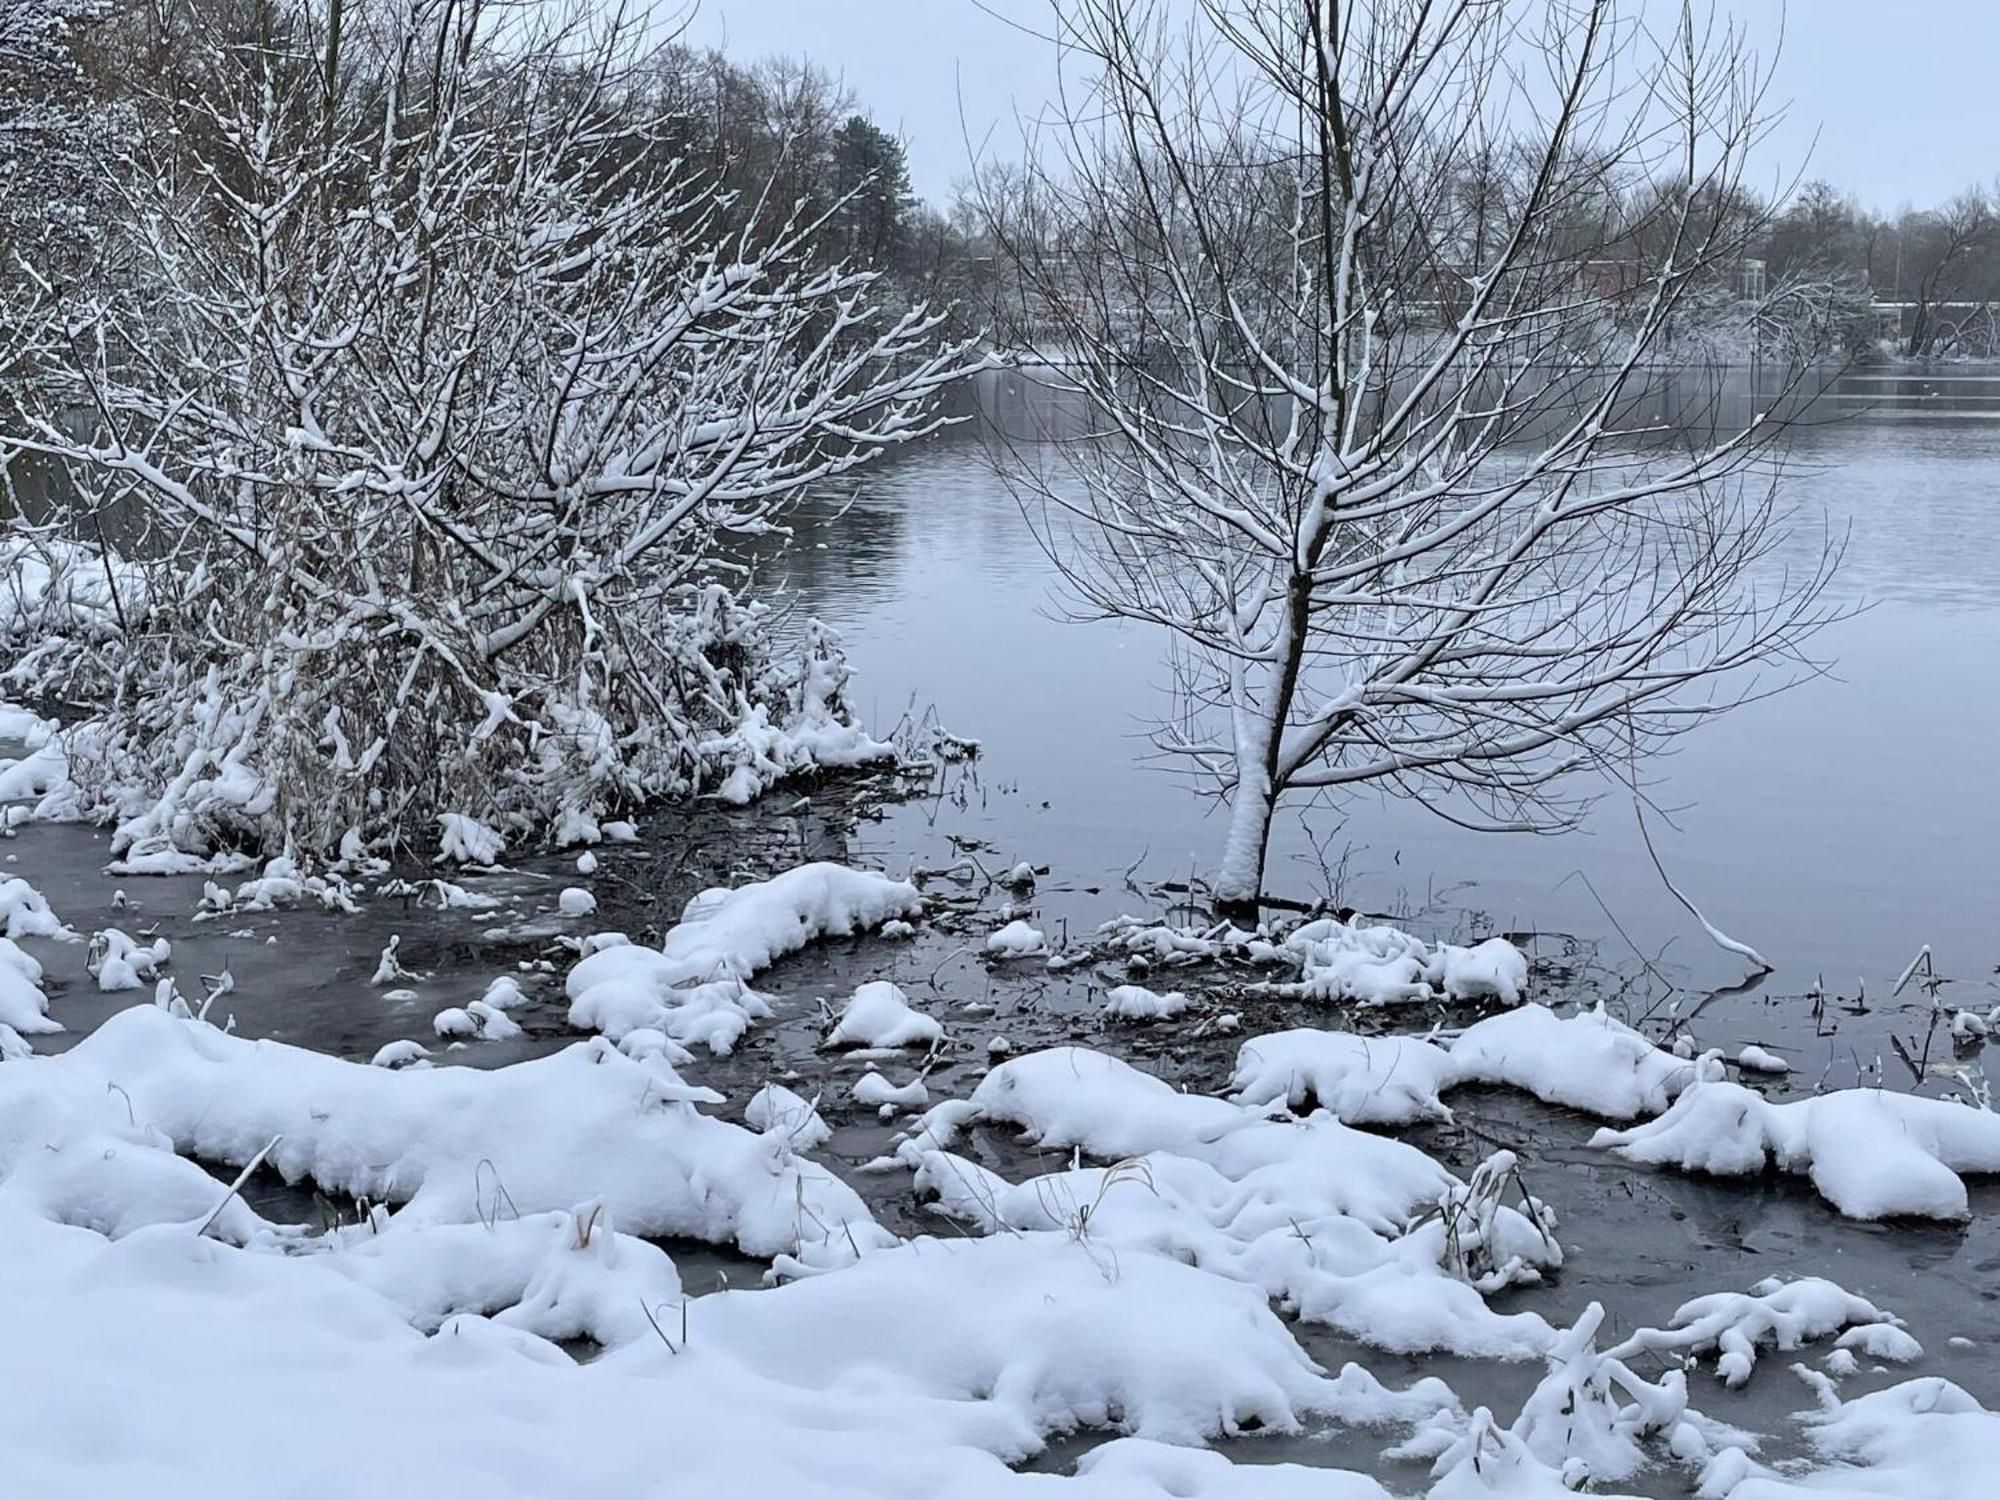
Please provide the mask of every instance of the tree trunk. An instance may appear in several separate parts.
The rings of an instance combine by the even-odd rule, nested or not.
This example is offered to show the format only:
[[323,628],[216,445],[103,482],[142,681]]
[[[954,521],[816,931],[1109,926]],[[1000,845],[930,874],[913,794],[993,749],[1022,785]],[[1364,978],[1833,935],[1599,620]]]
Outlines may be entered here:
[[1214,891],[1214,905],[1218,915],[1239,923],[1254,923],[1258,918],[1270,828],[1276,800],[1261,760],[1239,764],[1237,784],[1232,799],[1229,825]]

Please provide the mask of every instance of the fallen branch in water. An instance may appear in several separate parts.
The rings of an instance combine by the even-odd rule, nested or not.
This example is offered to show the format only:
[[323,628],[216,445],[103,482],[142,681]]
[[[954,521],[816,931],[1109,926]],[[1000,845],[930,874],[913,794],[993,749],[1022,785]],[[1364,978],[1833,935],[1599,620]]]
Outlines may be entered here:
[[1635,816],[1647,852],[1656,871],[1669,893],[1689,912],[1718,947],[1742,957],[1763,973],[1775,972],[1775,967],[1751,946],[1731,937],[1712,924],[1686,894],[1677,887],[1668,875],[1651,839],[1644,819],[1641,801],[1635,790],[1633,801]]

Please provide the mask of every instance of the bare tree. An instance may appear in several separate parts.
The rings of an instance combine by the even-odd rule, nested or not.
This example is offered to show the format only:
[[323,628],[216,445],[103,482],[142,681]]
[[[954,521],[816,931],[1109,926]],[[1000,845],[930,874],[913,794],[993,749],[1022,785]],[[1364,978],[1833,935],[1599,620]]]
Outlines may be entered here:
[[1908,305],[1902,353],[1916,359],[1944,351],[1956,342],[1964,325],[1990,323],[1988,312],[1996,290],[1991,272],[1990,253],[2000,241],[2000,222],[1985,191],[1974,187],[1938,209],[1907,213],[1898,221],[1895,275],[1898,300]]
[[1740,177],[1760,127],[1760,85],[1734,32],[1684,8],[1671,35],[1653,35],[1609,1],[1202,0],[1185,34],[1147,0],[1077,0],[1056,10],[1072,87],[1020,190],[985,198],[987,228],[1015,266],[1029,313],[1014,338],[1095,414],[1099,438],[1067,448],[1068,472],[1018,465],[1024,498],[1087,611],[1160,625],[1175,639],[1179,706],[1158,745],[1227,800],[1230,820],[1214,893],[1224,909],[1255,908],[1280,799],[1383,786],[1478,827],[1533,831],[1568,825],[1591,794],[1587,769],[1619,770],[1769,683],[1746,669],[1790,663],[1819,623],[1833,549],[1813,546],[1790,571],[1772,560],[1785,537],[1772,489],[1753,468],[1776,424],[1753,412],[1731,425],[1705,385],[1659,367],[1663,343],[1701,300],[1737,284],[1761,218]]
[[351,828],[406,837],[446,810],[576,832],[615,802],[717,785],[741,796],[803,760],[846,754],[838,661],[816,645],[792,668],[772,658],[766,614],[732,599],[731,540],[771,533],[791,500],[934,428],[930,397],[963,368],[926,310],[882,314],[872,275],[819,265],[810,249],[825,216],[773,201],[747,215],[699,171],[665,155],[636,20],[465,0],[298,1],[259,45],[218,47],[204,89],[163,102],[152,155],[125,189],[127,283],[70,295],[49,283],[11,318],[31,357],[67,380],[57,399],[16,411],[5,444],[66,463],[74,489],[50,534],[125,540],[126,563],[102,559],[124,626],[119,650],[37,651],[37,679],[110,706],[70,752],[127,849],[198,848],[228,839],[323,849]]
[[91,257],[105,197],[103,190],[109,161],[124,144],[125,114],[98,101],[76,51],[81,36],[104,19],[109,0],[11,0],[0,8],[0,280],[12,276],[15,256],[31,256],[57,274],[73,275]]

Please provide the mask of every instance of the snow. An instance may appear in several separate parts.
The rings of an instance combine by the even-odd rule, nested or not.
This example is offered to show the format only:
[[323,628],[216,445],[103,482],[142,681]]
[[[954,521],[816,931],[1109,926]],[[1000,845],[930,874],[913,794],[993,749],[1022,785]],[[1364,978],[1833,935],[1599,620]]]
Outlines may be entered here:
[[1791,1064],[1780,1056],[1753,1044],[1742,1047],[1737,1055],[1736,1062],[1743,1069],[1770,1074],[1782,1074],[1791,1071]]
[[[1211,1271],[1260,1286],[1308,1321],[1326,1323],[1381,1347],[1409,1353],[1437,1349],[1501,1358],[1533,1358],[1547,1349],[1553,1330],[1535,1313],[1495,1314],[1481,1293],[1537,1277],[1538,1267],[1559,1264],[1562,1252],[1521,1211],[1499,1206],[1500,1181],[1464,1185],[1416,1148],[1352,1129],[1325,1112],[1297,1122],[1267,1119],[1268,1110],[1175,1091],[1165,1082],[1104,1054],[1070,1046],[1033,1053],[996,1065],[970,1096],[978,1118],[1018,1123],[1038,1149],[1076,1148],[1112,1166],[1071,1169],[1012,1186],[979,1165],[913,1140],[904,1150],[943,1212],[988,1230],[1086,1226],[1092,1242],[1163,1250]],[[1481,1242],[1469,1275],[1447,1269],[1454,1240]]]
[[849,935],[922,910],[921,896],[908,882],[828,863],[812,863],[734,890],[714,888],[694,896],[657,951],[628,944],[603,948],[580,959],[566,978],[570,1024],[617,1038],[637,1028],[657,1029],[683,1045],[703,1044],[716,1053],[728,1052],[752,1022],[770,1013],[768,1005],[746,982],[779,958],[821,937]]
[[138,989],[158,979],[158,968],[169,960],[172,948],[164,936],[143,944],[118,928],[107,928],[93,935],[87,966],[101,991],[110,992]]
[[816,1149],[830,1139],[832,1132],[817,1111],[816,1101],[809,1101],[791,1089],[776,1083],[768,1083],[758,1090],[745,1107],[745,1120],[753,1128],[763,1133],[780,1135],[795,1152]]
[[597,908],[596,898],[591,892],[579,887],[567,887],[559,894],[558,908],[563,917],[578,918],[594,913]]
[[1663,1116],[1628,1130],[1599,1130],[1592,1142],[1632,1161],[1721,1175],[1757,1174],[1772,1166],[1804,1174],[1840,1213],[1863,1221],[1907,1216],[1954,1220],[1968,1216],[1967,1191],[1959,1173],[2000,1173],[2000,1115],[1961,1103],[1872,1089],[1845,1089],[1779,1104],[1740,1084],[1704,1080],[1688,1088]]
[[1544,1006],[1531,1004],[1471,1025],[1450,1047],[1458,1081],[1508,1085],[1525,1090],[1541,1100],[1618,1121],[1659,1113],[1699,1075],[1699,1066],[1674,1056],[1600,1008],[1561,1019]]
[[[259,912],[296,906],[310,896],[326,909],[356,913],[359,909],[346,882],[338,876],[305,875],[289,856],[277,856],[267,861],[260,876],[240,884],[232,895],[211,881],[207,882],[196,920],[241,912]],[[433,883],[440,893],[440,906],[455,904],[441,894],[447,891],[466,896],[462,889],[441,881]],[[473,904],[470,897],[461,904]]]
[[1042,1050],[1003,1062],[991,1070],[975,1089],[970,1100],[986,1118],[1023,1125],[1037,1146],[1049,1148],[1081,1147],[1091,1155],[1114,1159],[1163,1149],[1188,1154],[1259,1121],[1256,1115],[1221,1100],[1179,1093],[1164,1081],[1109,1055],[1076,1046]]
[[467,1222],[491,1215],[501,1197],[524,1215],[596,1199],[629,1232],[655,1237],[677,1235],[724,1243],[798,1267],[834,1264],[892,1241],[850,1188],[772,1139],[697,1113],[692,1104],[719,1096],[687,1085],[664,1059],[631,1060],[601,1038],[501,1069],[442,1068],[393,1070],[335,1059],[272,1041],[250,1042],[145,1005],[118,1013],[63,1057],[38,1065],[24,1107],[84,1109],[104,1122],[125,1118],[125,1103],[182,1151],[239,1166],[280,1136],[268,1160],[289,1180],[309,1179],[326,1192],[400,1205],[410,1221]]
[[812,769],[848,768],[895,760],[897,751],[889,743],[875,739],[848,718],[840,702],[848,674],[835,634],[815,620],[809,627],[809,640],[781,722],[774,723],[767,704],[749,704],[731,732],[705,740],[698,749],[703,757],[731,768],[713,792],[720,801],[744,806],[790,776]]
[[1104,1012],[1107,1019],[1142,1021],[1168,1019],[1186,1012],[1192,1003],[1185,994],[1177,991],[1157,992],[1135,984],[1115,986],[1107,991]]
[[1512,943],[1500,938],[1490,938],[1469,949],[1448,945],[1440,947],[1437,964],[1445,994],[1457,1001],[1492,999],[1506,1005],[1518,1005],[1527,986],[1528,970],[1526,958]]
[[1017,959],[1045,954],[1048,950],[1045,935],[1023,919],[1016,918],[987,936],[984,950],[991,956],[1002,959]]
[[[37,1360],[0,1362],[0,1397],[10,1414],[9,1484],[36,1496],[261,1492],[288,1457],[331,1443],[432,1494],[646,1493],[658,1488],[661,1422],[670,1421],[675,1492],[845,1497],[1002,1496],[1048,1489],[1111,1500],[1185,1493],[1382,1496],[1371,1480],[1304,1469],[1240,1476],[1223,1456],[1158,1446],[1330,1420],[1368,1425],[1433,1421],[1455,1405],[1441,1381],[1390,1390],[1353,1365],[1331,1376],[1313,1366],[1257,1288],[1130,1245],[1116,1253],[1058,1231],[892,1243],[776,1142],[700,1116],[643,1085],[659,1077],[597,1042],[490,1073],[460,1067],[391,1072],[236,1039],[145,1007],[123,1013],[70,1055],[10,1066],[0,1078],[0,1236],[10,1249],[0,1319]],[[316,1237],[264,1221],[169,1147],[223,1159],[282,1125],[271,1160],[330,1192],[414,1186],[405,1207]],[[826,1275],[690,1301],[670,1255],[640,1237],[704,1231],[768,1253],[831,1212],[843,1246]],[[1082,1482],[1008,1472],[1054,1436],[1082,1426],[1127,1434],[1087,1462]],[[308,1470],[292,1491],[330,1497],[351,1488],[351,1471]],[[579,1368],[551,1341],[591,1338],[604,1352]],[[232,1414],[227,1443],[207,1429],[219,1402]],[[103,1440],[106,1403],[123,1411],[115,1444]]]
[[1824,1278],[1807,1277],[1789,1282],[1768,1279],[1746,1294],[1724,1293],[1697,1298],[1679,1307],[1666,1329],[1641,1329],[1609,1353],[1621,1360],[1664,1351],[1697,1355],[1716,1353],[1716,1374],[1730,1387],[1742,1386],[1751,1377],[1760,1345],[1787,1351],[1845,1329],[1841,1347],[1862,1347],[1902,1361],[1920,1356],[1922,1350],[1901,1329],[1899,1320]]
[[880,1073],[871,1069],[857,1080],[852,1090],[852,1097],[861,1105],[880,1109],[886,1119],[895,1113],[922,1110],[929,1102],[928,1088],[920,1076],[901,1086],[893,1085]]
[[1728,1500],[1924,1500],[1983,1500],[1992,1493],[1994,1452],[2000,1451],[2000,1418],[1948,1379],[1928,1377],[1909,1380],[1843,1403],[1829,1399],[1823,1410],[1806,1418],[1808,1438],[1818,1458],[1830,1467],[1795,1478],[1766,1474],[1750,1475],[1724,1493]]
[[1298,967],[1298,979],[1266,986],[1271,992],[1304,999],[1371,1007],[1404,1005],[1439,1000],[1519,1004],[1525,993],[1529,977],[1526,957],[1512,943],[1496,936],[1468,948],[1450,944],[1430,945],[1403,930],[1356,917],[1346,922],[1333,917],[1310,920],[1274,939],[1233,929],[1216,936],[1124,926],[1116,933],[1122,945],[1133,951],[1150,951],[1155,958],[1241,956],[1256,962],[1286,961]]
[[1718,1064],[1680,1059],[1600,1009],[1565,1017],[1532,1002],[1469,1026],[1446,1046],[1410,1036],[1370,1036],[1303,1028],[1253,1037],[1240,1048],[1232,1089],[1237,1102],[1256,1105],[1282,1103],[1295,1109],[1310,1103],[1352,1124],[1398,1125],[1451,1117],[1441,1095],[1458,1085],[1479,1083],[1517,1088],[1545,1101],[1620,1122],[1660,1112],[1697,1077],[1721,1075]]
[[1397,929],[1381,925],[1362,926],[1328,918],[1303,924],[1285,937],[1281,948],[1300,965],[1298,984],[1284,987],[1286,992],[1321,1001],[1349,1001],[1371,1006],[1401,1004],[1432,999],[1433,991],[1427,977],[1432,957],[1421,941]]
[[1241,1045],[1230,1087],[1237,1102],[1253,1106],[1281,1102],[1294,1109],[1314,1104],[1350,1124],[1399,1125],[1426,1119],[1449,1120],[1452,1116],[1438,1095],[1461,1079],[1455,1056],[1426,1041],[1407,1037],[1362,1037],[1351,1033],[1298,1029],[1257,1036]]
[[943,1039],[943,1027],[937,1020],[911,1007],[903,990],[888,981],[871,981],[858,987],[842,1009],[836,1023],[824,1041],[826,1047],[902,1048],[915,1046],[932,1047]]
[[448,811],[438,816],[440,831],[439,862],[488,867],[495,865],[506,848],[505,840],[499,833],[469,815]]
[[510,975],[500,975],[489,982],[480,999],[487,1005],[498,1010],[505,1011],[524,1003],[527,998],[518,980]]
[[524,1030],[499,1008],[482,999],[462,1008],[447,1008],[434,1016],[433,1027],[437,1035],[443,1038],[474,1038],[486,1041],[501,1041],[519,1038]]
[[1462,1422],[1445,1412],[1394,1452],[1409,1457],[1435,1456],[1430,1500],[1473,1500],[1496,1494],[1551,1500],[1576,1492],[1595,1493],[1629,1479],[1650,1464],[1649,1439],[1681,1463],[1703,1469],[1731,1443],[1755,1441],[1691,1408],[1684,1373],[1671,1369],[1654,1382],[1644,1379],[1612,1352],[1600,1353],[1594,1344],[1606,1312],[1601,1303],[1592,1303],[1548,1351],[1546,1376],[1524,1402],[1514,1422],[1503,1429],[1484,1407]]
[[[1825,1386],[1809,1438],[1833,1470],[1775,1473],[1755,1461],[1756,1441],[1695,1409],[1693,1361],[1740,1386],[1765,1354],[1820,1343],[1830,1373],[1922,1357],[1910,1332],[1879,1306],[1813,1276],[1703,1296],[1600,1352],[1601,1305],[1564,1330],[1508,1294],[1563,1265],[1556,1220],[1501,1150],[1462,1180],[1415,1146],[1354,1127],[1451,1120],[1444,1096],[1464,1082],[1499,1084],[1612,1119],[1660,1116],[1601,1142],[1808,1171],[1840,1208],[1924,1198],[1960,1171],[2000,1170],[1989,1117],[1964,1106],[1860,1089],[1777,1105],[1595,1011],[1564,1018],[1529,1002],[1442,1040],[1296,1028],[1244,1040],[1226,1099],[1187,1093],[1117,1057],[1075,1046],[994,1058],[969,1098],[930,1102],[936,1075],[869,1072],[841,1090],[885,1118],[917,1109],[889,1159],[954,1234],[898,1241],[839,1176],[802,1156],[832,1139],[816,1099],[768,1081],[728,1121],[701,1111],[725,1100],[679,1073],[718,1016],[705,987],[752,1014],[748,977],[803,944],[917,909],[911,887],[863,872],[814,865],[754,886],[702,893],[656,951],[605,933],[573,939],[572,1006],[612,985],[643,986],[649,1020],[496,1069],[442,1065],[416,1040],[391,1042],[363,1064],[236,1036],[149,1003],[121,1011],[64,1055],[30,1055],[23,1032],[47,1022],[40,961],[0,938],[0,1324],[38,1360],[0,1364],[10,1482],[37,1496],[255,1491],[299,1452],[346,1444],[435,1493],[645,1493],[659,1487],[659,1424],[668,1414],[675,1490],[877,1500],[1045,1495],[1050,1500],[1388,1500],[1373,1478],[1185,1447],[1245,1431],[1379,1425],[1402,1457],[1431,1463],[1431,1500],[1616,1492],[1650,1463],[1679,1463],[1700,1493],[1757,1500],[1914,1494],[1983,1497],[1963,1468],[2000,1444],[2000,1420],[1945,1381],[1916,1380],[1842,1404]],[[1354,1364],[1330,1374],[1307,1359],[1287,1317],[1385,1351],[1545,1362],[1546,1370],[1512,1421],[1464,1408],[1436,1378],[1394,1391]],[[368,1204],[359,1223],[322,1231],[269,1223],[189,1157],[237,1168],[263,1155],[282,1177]],[[859,985],[828,1032],[828,1047],[938,1047],[944,1028],[891,982]],[[770,1259],[770,1287],[693,1297],[664,1241],[688,1238]],[[516,1036],[521,980],[502,973],[473,1001],[438,1015],[441,1036]],[[1019,1126],[1052,1170],[1003,1176],[958,1142],[976,1124]],[[1078,1428],[1116,1433],[1063,1476],[1008,1469]],[[1114,986],[1106,1012],[1185,1014],[1186,995]],[[106,929],[92,960],[166,963],[166,945]],[[106,1401],[118,1403],[117,1443],[93,1442]],[[580,1338],[602,1351],[580,1368],[556,1343]]]
[[0,881],[0,922],[5,922],[0,934],[13,941],[26,937],[45,937],[68,941],[77,941],[77,935],[61,922],[40,892],[22,878],[10,877]]
[[12,1043],[25,1050],[24,1036],[60,1032],[64,1027],[47,1016],[48,1001],[42,987],[44,975],[42,965],[9,938],[0,938],[0,1026],[13,1034]]

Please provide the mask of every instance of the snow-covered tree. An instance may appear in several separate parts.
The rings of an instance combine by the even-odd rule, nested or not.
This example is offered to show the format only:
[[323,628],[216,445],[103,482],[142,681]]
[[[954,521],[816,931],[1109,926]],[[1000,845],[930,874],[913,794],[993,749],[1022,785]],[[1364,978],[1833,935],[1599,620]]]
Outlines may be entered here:
[[1050,351],[1050,382],[1087,402],[1098,438],[1064,446],[1073,471],[1016,470],[1086,610],[1162,626],[1175,638],[1179,702],[1159,744],[1226,798],[1231,818],[1214,894],[1225,907],[1255,906],[1279,801],[1375,786],[1480,827],[1562,827],[1598,782],[1577,773],[1625,770],[1685,729],[1772,683],[1749,669],[1774,662],[1783,676],[1818,623],[1832,549],[1811,544],[1779,560],[1786,533],[1770,487],[1752,469],[1777,426],[1756,413],[1732,426],[1697,373],[1659,368],[1676,323],[1703,299],[1730,306],[1760,215],[1740,182],[1762,92],[1735,33],[1688,6],[1663,34],[1656,15],[1611,1],[1200,0],[1189,36],[1146,0],[1078,0],[1055,8],[1074,90],[1028,178],[987,199],[987,222],[1023,283],[1021,345]]
[[772,203],[736,231],[719,228],[720,190],[659,146],[671,121],[645,107],[636,25],[460,0],[316,5],[277,6],[269,45],[218,49],[204,87],[158,101],[152,153],[125,187],[119,248],[128,279],[13,310],[37,358],[65,368],[69,388],[14,414],[10,444],[67,465],[72,497],[53,530],[68,539],[120,541],[127,560],[89,559],[85,571],[110,581],[111,642],[47,641],[17,653],[13,677],[108,705],[69,751],[86,800],[118,819],[121,848],[200,847],[235,839],[325,849],[349,828],[418,838],[445,811],[579,835],[611,803],[717,786],[739,798],[798,765],[867,753],[841,706],[838,653],[814,630],[793,660],[776,655],[770,613],[733,597],[732,545],[779,528],[787,503],[935,426],[930,398],[963,367],[926,310],[881,314],[872,276],[819,265],[809,252],[821,221]]
[[109,0],[9,0],[0,7],[0,277],[9,273],[15,256],[27,256],[53,271],[70,272],[89,257],[105,192],[109,154],[115,145],[122,114],[99,106],[74,49],[79,34],[105,16]]

